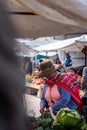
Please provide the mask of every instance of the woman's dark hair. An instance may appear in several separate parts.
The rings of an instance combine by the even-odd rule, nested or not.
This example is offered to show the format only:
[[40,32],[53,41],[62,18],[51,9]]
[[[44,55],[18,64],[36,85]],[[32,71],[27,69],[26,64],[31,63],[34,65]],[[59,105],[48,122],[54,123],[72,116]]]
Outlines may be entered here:
[[61,62],[59,58],[57,58],[55,63],[57,64],[61,64]]
[[14,48],[15,50],[15,45],[14,40],[16,32],[14,32],[14,29],[13,24],[5,9],[6,9],[5,3],[2,3],[6,1],[2,0],[0,2],[1,7],[0,5],[0,130],[25,130],[26,128],[26,109],[24,108],[23,97],[25,93],[24,84],[24,78],[22,75],[22,71],[21,73],[19,66],[18,68],[19,62],[15,53]]

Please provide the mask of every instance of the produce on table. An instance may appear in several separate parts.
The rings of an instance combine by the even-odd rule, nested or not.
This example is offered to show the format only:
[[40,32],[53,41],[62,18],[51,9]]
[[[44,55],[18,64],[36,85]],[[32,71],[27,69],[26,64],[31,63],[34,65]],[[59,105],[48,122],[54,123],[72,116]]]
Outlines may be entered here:
[[34,130],[87,130],[87,124],[86,124],[84,119],[83,116],[80,115],[77,111],[68,109],[69,108],[63,108],[59,111],[58,112],[55,119],[53,119],[50,113],[51,112],[46,112],[44,113],[40,116],[34,119],[36,120],[33,121],[35,128],[34,126]]
[[37,118],[37,122],[38,122],[41,124],[36,128],[33,130],[54,130],[53,127],[52,122],[53,124],[53,120],[51,116],[50,112],[45,112],[45,113],[41,115],[41,116]]
[[77,111],[68,109],[69,108],[62,108],[57,114],[55,120],[53,122],[53,126],[54,130],[60,129],[61,130],[66,130],[64,129],[69,130],[67,129],[72,130],[87,130],[87,127],[86,129],[82,129],[83,125],[85,124],[85,120],[84,119]]
[[32,78],[33,76],[29,74],[26,74],[25,78],[25,82],[32,83]]
[[31,83],[37,85],[44,84],[44,80],[41,78],[36,78],[32,76],[34,75],[26,74],[25,79],[26,82]]

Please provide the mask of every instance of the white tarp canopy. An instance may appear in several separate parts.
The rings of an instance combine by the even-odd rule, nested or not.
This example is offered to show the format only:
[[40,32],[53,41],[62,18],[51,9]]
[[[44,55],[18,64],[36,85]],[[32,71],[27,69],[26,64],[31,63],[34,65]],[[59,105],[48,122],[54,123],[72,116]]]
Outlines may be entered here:
[[75,51],[80,51],[85,47],[83,46],[87,46],[87,35],[82,35],[82,36],[69,39],[60,41],[57,41],[53,43],[51,43],[47,45],[42,45],[38,47],[34,48],[35,50],[48,52],[51,51],[56,51],[61,50],[66,51],[64,50]]
[[54,40],[53,37],[41,37],[43,38],[38,38],[34,40],[24,39],[17,38],[15,39],[16,43],[16,50],[17,50],[19,55],[31,57],[35,56],[37,54],[45,55],[50,56],[52,56],[56,54],[55,52],[53,53],[54,52],[49,52],[48,54],[45,52],[38,53],[41,51],[33,49],[34,48],[41,45],[47,45],[51,43],[55,43],[54,42],[59,40]]
[[16,37],[19,38],[35,38],[48,36],[52,36],[74,34],[85,34],[87,31],[87,0],[0,0],[0,2],[3,1],[5,1],[6,5],[7,8],[6,8],[10,15],[14,25],[17,33]]
[[34,57],[38,52],[38,51],[33,49],[31,46],[24,44],[26,43],[21,44],[23,43],[18,43],[17,41],[15,48],[14,48],[16,52],[17,55],[25,57],[25,56],[30,57]]
[[15,41],[21,44],[23,44],[29,47],[30,47],[34,48],[39,46],[42,45],[46,45],[52,43],[56,41],[59,41],[57,40],[56,40],[52,37],[41,37],[39,38],[38,38],[34,40],[26,39],[20,38],[16,38]]

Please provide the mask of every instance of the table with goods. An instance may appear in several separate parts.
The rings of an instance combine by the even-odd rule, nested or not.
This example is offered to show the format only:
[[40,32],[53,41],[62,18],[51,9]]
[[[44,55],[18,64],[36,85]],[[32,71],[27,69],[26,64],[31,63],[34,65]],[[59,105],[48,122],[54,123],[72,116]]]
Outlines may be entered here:
[[44,80],[40,78],[37,78],[32,75],[27,74],[25,80],[26,87],[33,88],[33,89],[37,89],[37,97],[40,98],[42,93],[42,89],[44,84]]

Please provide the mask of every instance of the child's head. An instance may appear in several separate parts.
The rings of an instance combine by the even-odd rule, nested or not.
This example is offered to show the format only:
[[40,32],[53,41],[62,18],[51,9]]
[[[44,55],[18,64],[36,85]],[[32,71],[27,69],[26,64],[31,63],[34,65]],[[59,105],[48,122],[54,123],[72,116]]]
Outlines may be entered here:
[[75,74],[76,73],[76,69],[73,67],[67,67],[66,72],[68,74]]

